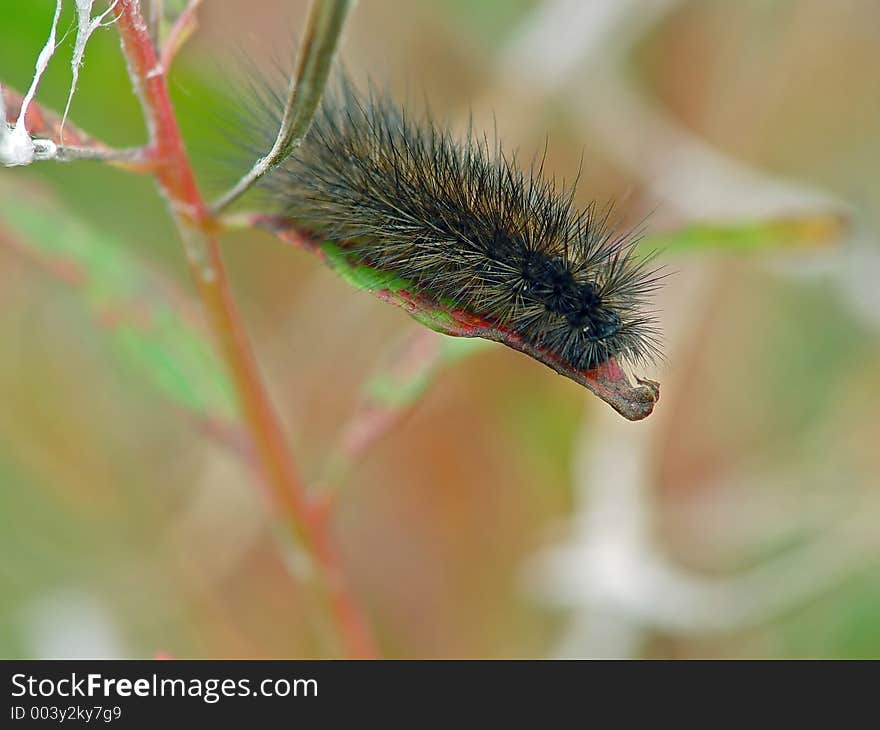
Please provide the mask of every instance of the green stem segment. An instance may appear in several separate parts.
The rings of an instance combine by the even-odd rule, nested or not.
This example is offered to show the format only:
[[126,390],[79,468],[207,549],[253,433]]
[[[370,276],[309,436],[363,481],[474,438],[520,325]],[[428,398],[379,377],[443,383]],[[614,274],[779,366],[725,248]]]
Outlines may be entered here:
[[290,155],[302,142],[310,126],[323,94],[345,20],[353,4],[353,0],[312,0],[301,45],[295,73],[291,80],[279,130],[272,146],[265,156],[256,161],[251,170],[214,204],[213,211],[218,214],[240,197],[262,177]]

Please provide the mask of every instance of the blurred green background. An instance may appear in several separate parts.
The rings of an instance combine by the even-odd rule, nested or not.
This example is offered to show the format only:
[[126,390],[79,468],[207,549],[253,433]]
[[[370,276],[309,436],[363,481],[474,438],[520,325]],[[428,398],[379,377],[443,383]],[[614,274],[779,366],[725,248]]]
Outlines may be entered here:
[[[614,201],[622,223],[641,222],[672,272],[659,301],[668,361],[641,375],[663,382],[657,412],[644,422],[627,423],[580,387],[510,349],[487,345],[443,368],[401,427],[386,434],[345,482],[334,525],[354,586],[389,657],[880,657],[880,216],[880,4],[864,0],[419,0],[359,2],[348,24],[341,55],[357,81],[372,78],[418,109],[427,98],[435,115],[462,130],[470,114],[528,160],[549,138],[546,171],[570,181],[584,160],[577,201]],[[336,655],[321,613],[278,549],[260,484],[241,455],[233,400],[206,333],[178,239],[151,180],[88,162],[1,170],[0,183],[0,657],[80,656],[287,657]],[[311,257],[262,233],[226,235],[224,252],[260,361],[306,479],[319,479],[367,381],[418,326],[403,313],[350,288]],[[187,141],[207,190],[221,191],[231,150],[217,123],[239,102],[242,59],[260,69],[291,60],[307,3],[284,0],[205,0],[198,29],[169,79]],[[145,133],[112,27],[90,41],[69,119],[115,146],[141,144]],[[33,0],[4,9],[0,32],[0,81],[24,91],[47,33],[54,2]],[[41,87],[38,102],[63,109],[70,78],[68,34]],[[846,232],[817,240],[801,230],[829,216],[845,216]]]

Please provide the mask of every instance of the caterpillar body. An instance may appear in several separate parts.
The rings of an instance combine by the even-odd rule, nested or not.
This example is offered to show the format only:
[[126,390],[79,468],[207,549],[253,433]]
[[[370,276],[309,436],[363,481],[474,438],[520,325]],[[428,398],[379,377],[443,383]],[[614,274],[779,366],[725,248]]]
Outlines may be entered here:
[[[447,301],[514,335],[527,353],[550,353],[554,369],[564,373],[589,371],[609,362],[644,364],[660,357],[659,334],[649,300],[661,277],[635,254],[635,238],[628,233],[617,234],[593,206],[579,212],[572,203],[574,188],[560,190],[541,176],[541,164],[533,163],[526,173],[517,167],[516,159],[471,131],[460,141],[428,115],[415,120],[381,93],[359,94],[344,77],[334,92],[326,94],[301,147],[263,179],[272,208],[314,239],[336,242],[357,262],[410,280],[417,294],[439,301]],[[280,99],[269,93],[263,100],[260,127],[264,138],[274,133],[280,116]]]

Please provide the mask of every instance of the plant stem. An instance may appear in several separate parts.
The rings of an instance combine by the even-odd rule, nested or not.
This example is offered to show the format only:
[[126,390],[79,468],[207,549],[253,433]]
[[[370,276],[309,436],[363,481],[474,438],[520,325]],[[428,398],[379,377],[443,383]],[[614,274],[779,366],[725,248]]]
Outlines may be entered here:
[[154,160],[157,183],[166,199],[178,230],[210,324],[232,377],[244,418],[258,455],[263,474],[277,506],[294,535],[313,558],[329,600],[336,629],[349,654],[360,659],[375,656],[375,647],[364,614],[349,590],[339,554],[327,530],[328,526],[310,500],[301,481],[292,455],[286,445],[281,426],[261,378],[240,316],[236,308],[216,238],[219,227],[206,205],[196,182],[185,148],[168,92],[165,74],[168,70],[161,67],[138,0],[120,0],[114,12],[131,78],[142,105],[150,136],[149,153]]
[[[187,6],[177,17],[162,42],[160,59],[163,69],[169,69],[177,53],[197,27],[196,14],[202,0],[189,0]],[[158,31],[153,37],[160,38]]]
[[290,81],[279,130],[272,146],[265,156],[256,161],[251,169],[211,207],[215,214],[221,212],[239,198],[261,178],[291,154],[301,143],[307,132],[323,94],[336,51],[346,17],[352,6],[354,0],[312,0],[310,6],[295,72]]

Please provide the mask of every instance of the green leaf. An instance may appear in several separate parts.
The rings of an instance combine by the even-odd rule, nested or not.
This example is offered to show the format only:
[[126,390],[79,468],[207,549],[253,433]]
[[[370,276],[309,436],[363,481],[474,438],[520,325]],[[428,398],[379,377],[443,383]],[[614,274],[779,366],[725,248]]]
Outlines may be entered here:
[[121,242],[88,227],[51,200],[47,207],[47,196],[26,191],[6,180],[0,186],[0,245],[9,245],[25,254],[28,259],[46,271],[61,278],[78,293],[95,318],[105,327],[119,360],[174,402],[199,414],[228,420],[235,416],[233,391],[211,343],[198,321],[198,309],[191,313],[191,304],[155,271],[128,250]]
[[[659,383],[639,378],[634,386],[613,357],[591,370],[578,369],[546,348],[539,346],[512,329],[499,324],[444,298],[433,298],[418,290],[417,286],[393,273],[373,268],[357,260],[356,254],[333,242],[315,242],[304,236],[281,219],[270,217],[262,219],[259,215],[252,218],[252,224],[271,229],[284,240],[317,254],[339,275],[352,285],[402,309],[428,328],[453,337],[480,338],[504,344],[527,355],[587,388],[628,420],[640,420],[650,415],[659,397]],[[406,400],[419,393],[422,385],[417,383],[407,388],[402,398]],[[385,397],[392,398],[391,389],[379,386]]]
[[834,242],[846,232],[849,223],[843,216],[831,213],[816,213],[797,216],[781,217],[755,221],[746,221],[728,224],[708,222],[691,224],[670,232],[653,234],[645,237],[639,246],[642,251],[661,251],[664,255],[704,251],[713,249],[742,253],[774,249],[821,247]]

